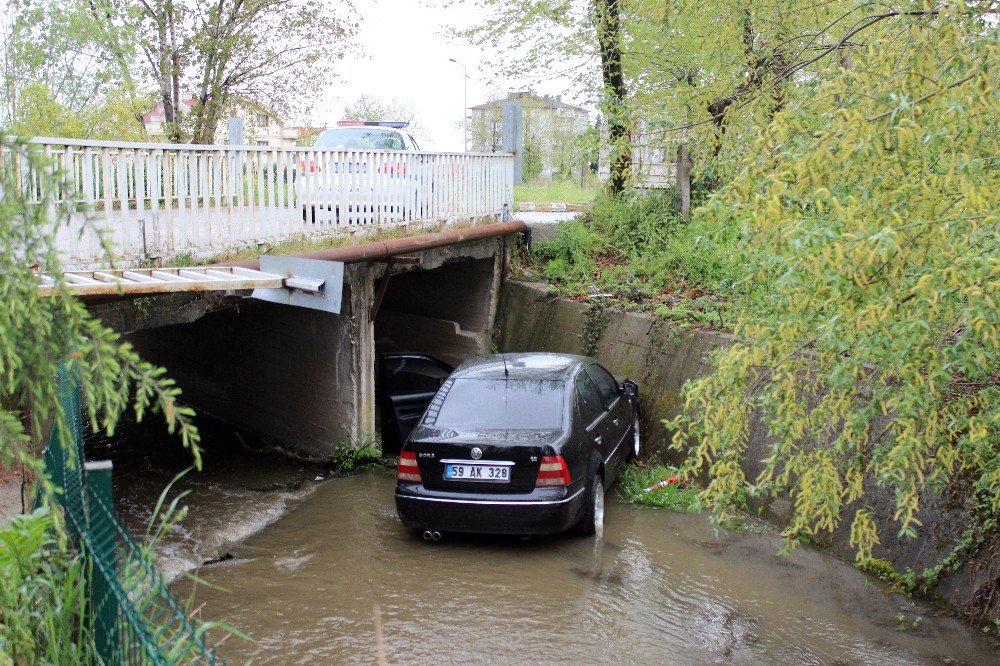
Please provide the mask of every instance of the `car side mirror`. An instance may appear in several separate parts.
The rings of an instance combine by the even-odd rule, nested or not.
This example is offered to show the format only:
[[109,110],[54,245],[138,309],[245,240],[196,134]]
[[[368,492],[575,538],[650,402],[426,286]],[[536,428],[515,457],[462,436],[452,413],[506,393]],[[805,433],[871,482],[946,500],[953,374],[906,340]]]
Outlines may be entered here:
[[622,382],[621,390],[623,394],[629,396],[634,397],[638,395],[638,384],[630,379],[627,379]]

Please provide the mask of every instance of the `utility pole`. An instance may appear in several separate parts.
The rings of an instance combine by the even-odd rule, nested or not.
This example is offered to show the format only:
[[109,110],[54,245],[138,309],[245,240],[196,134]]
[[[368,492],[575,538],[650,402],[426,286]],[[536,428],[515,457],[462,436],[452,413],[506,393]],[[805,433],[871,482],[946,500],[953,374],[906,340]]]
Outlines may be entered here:
[[449,58],[449,61],[459,65],[463,68],[463,148],[464,152],[468,152],[468,122],[467,91],[467,84],[468,78],[466,65],[453,58]]

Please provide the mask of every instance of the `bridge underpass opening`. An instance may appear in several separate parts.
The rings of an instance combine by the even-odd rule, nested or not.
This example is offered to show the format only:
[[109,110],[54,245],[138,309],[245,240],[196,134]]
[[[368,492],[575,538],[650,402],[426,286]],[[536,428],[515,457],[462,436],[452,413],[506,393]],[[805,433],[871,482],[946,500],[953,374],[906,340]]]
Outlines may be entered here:
[[333,444],[353,437],[349,426],[356,420],[358,392],[356,326],[351,317],[245,298],[237,307],[210,313],[193,322],[137,331],[127,337],[145,359],[164,368],[182,390],[182,399],[198,409],[260,435],[273,442],[308,457],[322,457]]
[[[391,275],[374,316],[374,374],[376,378],[382,377],[383,354],[397,352],[413,352],[431,355],[454,367],[466,359],[489,350],[499,280],[498,261],[493,257],[448,263],[431,270],[413,270]],[[414,359],[396,362],[383,371],[395,374],[406,373],[410,377],[405,381],[419,384],[421,390],[435,390],[447,373],[433,363]],[[380,435],[385,454],[396,454],[402,445],[398,432],[384,423],[382,406],[384,398],[382,382],[377,379],[375,384],[376,428]]]
[[484,344],[488,346],[493,317],[494,260],[490,258],[455,262],[430,270],[415,270],[392,275],[374,319],[374,337],[376,357],[387,352],[420,352],[433,355],[454,366],[484,350]]

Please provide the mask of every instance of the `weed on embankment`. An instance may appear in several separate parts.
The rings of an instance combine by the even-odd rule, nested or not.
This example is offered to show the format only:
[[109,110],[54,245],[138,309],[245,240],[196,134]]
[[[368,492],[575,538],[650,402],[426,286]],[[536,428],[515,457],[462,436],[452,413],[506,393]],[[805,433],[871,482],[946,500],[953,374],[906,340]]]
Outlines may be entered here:
[[361,434],[355,442],[341,441],[333,444],[331,452],[328,457],[327,463],[332,473],[347,473],[370,466],[383,466],[387,464],[382,455],[380,439],[376,433]]
[[650,465],[633,464],[626,467],[619,477],[619,492],[626,501],[647,506],[694,513],[700,509],[696,489],[683,482],[674,483],[647,492],[647,489],[676,476],[677,469],[660,464],[656,463]]
[[656,194],[615,198],[603,195],[595,200],[589,213],[576,221],[562,223],[553,239],[538,241],[523,262],[512,267],[514,278],[550,281],[556,293],[571,297],[586,297],[598,292],[624,309],[649,312],[680,324],[727,330],[731,328],[736,318],[734,311],[747,301],[753,284],[745,280],[748,266],[737,259],[738,230],[724,228],[697,220],[684,221],[674,211],[672,190]]

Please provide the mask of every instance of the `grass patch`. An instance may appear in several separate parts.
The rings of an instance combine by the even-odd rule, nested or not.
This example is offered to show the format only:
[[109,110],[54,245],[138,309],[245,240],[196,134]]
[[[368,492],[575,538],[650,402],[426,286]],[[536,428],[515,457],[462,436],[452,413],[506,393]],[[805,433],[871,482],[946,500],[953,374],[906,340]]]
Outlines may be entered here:
[[550,281],[558,295],[584,298],[594,293],[611,294],[620,308],[647,312],[679,324],[730,331],[740,309],[749,301],[748,280],[750,269],[739,253],[740,234],[738,229],[720,228],[715,223],[698,219],[687,222],[675,215],[672,190],[647,194],[631,194],[620,199],[601,195],[582,219],[561,224],[554,238],[535,242],[532,253],[512,268],[515,278]]
[[580,187],[580,181],[563,181],[526,183],[514,186],[514,197],[515,203],[525,202],[544,203],[591,203],[601,191],[601,187],[591,179],[585,179],[584,187]]
[[674,484],[646,493],[645,489],[676,475],[677,469],[659,464],[648,466],[630,464],[622,472],[619,478],[619,489],[624,498],[631,503],[686,512],[697,512],[700,508],[696,489],[682,484]]
[[334,444],[327,463],[332,471],[338,473],[350,472],[363,467],[382,464],[381,443],[376,433],[370,433],[359,437],[358,442],[338,442]]

